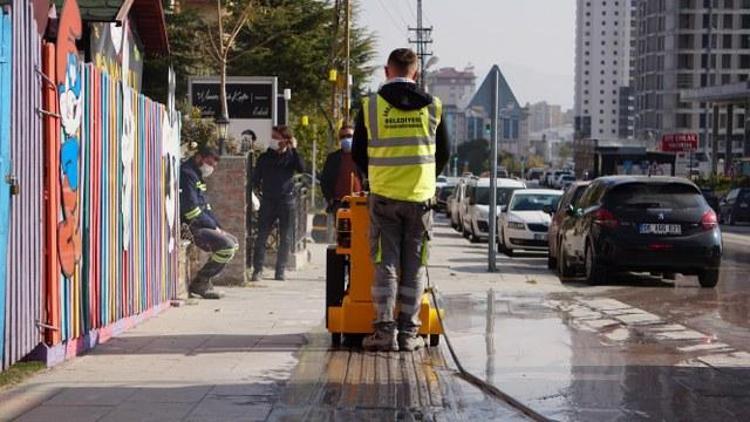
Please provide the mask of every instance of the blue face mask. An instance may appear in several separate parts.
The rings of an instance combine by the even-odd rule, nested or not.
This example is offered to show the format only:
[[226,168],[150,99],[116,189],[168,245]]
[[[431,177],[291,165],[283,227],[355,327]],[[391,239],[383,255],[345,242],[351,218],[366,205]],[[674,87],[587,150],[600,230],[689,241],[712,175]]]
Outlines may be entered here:
[[343,151],[348,152],[350,152],[352,148],[353,138],[349,137],[348,138],[344,138],[340,140],[341,147]]

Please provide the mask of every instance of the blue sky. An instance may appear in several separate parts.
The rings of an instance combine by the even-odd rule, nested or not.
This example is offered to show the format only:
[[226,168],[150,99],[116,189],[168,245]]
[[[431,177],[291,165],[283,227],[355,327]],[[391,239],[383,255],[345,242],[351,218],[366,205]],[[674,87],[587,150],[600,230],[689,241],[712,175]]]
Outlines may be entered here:
[[[437,67],[463,67],[471,63],[475,66],[479,85],[494,62],[500,66],[521,104],[544,100],[567,108],[572,107],[574,90],[575,22],[575,0],[422,0],[427,24],[433,26],[434,51],[439,60]],[[358,0],[357,4],[360,9],[359,22],[377,33],[378,64],[382,63],[393,48],[407,45],[407,25],[416,25],[416,0]],[[372,80],[376,87],[383,79],[382,71],[378,70]]]

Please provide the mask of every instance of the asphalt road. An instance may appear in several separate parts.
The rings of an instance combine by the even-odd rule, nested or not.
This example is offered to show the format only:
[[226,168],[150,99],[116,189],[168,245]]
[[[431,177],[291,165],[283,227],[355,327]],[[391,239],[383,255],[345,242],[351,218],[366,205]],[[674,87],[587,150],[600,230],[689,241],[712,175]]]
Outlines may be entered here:
[[750,232],[750,226],[723,227],[725,248],[721,279],[716,289],[700,288],[696,277],[679,277],[674,281],[666,281],[642,274],[619,275],[602,285],[590,286],[580,280],[561,282],[553,272],[546,269],[546,255],[535,253],[498,257],[499,274],[486,274],[486,244],[469,244],[443,222],[438,223],[435,250],[439,252],[436,266],[445,268],[440,274],[446,306],[448,332],[466,368],[549,417],[558,420],[699,420],[704,421],[745,420],[750,418]]

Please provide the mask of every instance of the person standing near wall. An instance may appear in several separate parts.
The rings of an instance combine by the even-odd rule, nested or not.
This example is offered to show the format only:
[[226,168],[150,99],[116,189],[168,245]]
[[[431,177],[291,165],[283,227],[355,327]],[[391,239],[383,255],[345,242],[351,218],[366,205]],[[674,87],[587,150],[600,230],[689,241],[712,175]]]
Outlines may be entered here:
[[181,218],[182,222],[188,225],[194,244],[202,250],[213,253],[208,261],[199,271],[189,285],[189,294],[207,299],[220,299],[223,294],[214,290],[211,280],[221,272],[234,256],[238,248],[238,241],[236,237],[224,231],[212,211],[211,206],[205,195],[207,188],[205,179],[210,177],[219,161],[219,155],[215,150],[207,146],[202,146],[193,156],[181,165],[180,172],[180,196]]
[[354,131],[353,125],[345,124],[339,131],[340,148],[328,155],[319,179],[322,192],[327,203],[328,223],[328,233],[329,241],[332,241],[334,224],[337,210],[341,208],[343,198],[350,195],[354,192],[360,192],[362,187],[359,175],[351,153]]
[[261,193],[261,202],[258,221],[259,226],[254,248],[252,281],[259,281],[263,276],[263,266],[265,259],[266,243],[275,222],[279,222],[279,244],[275,269],[275,279],[281,281],[285,280],[285,269],[291,246],[291,240],[294,218],[295,204],[293,175],[304,171],[304,165],[301,157],[296,150],[297,142],[288,126],[275,126],[272,131],[272,138],[268,149],[258,159],[252,178],[252,182],[255,192]]

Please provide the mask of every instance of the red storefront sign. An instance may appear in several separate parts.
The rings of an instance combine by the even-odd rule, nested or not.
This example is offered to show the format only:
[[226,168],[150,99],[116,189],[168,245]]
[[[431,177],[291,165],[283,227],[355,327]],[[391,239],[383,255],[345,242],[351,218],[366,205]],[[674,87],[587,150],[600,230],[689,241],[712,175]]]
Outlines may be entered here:
[[697,134],[691,133],[683,133],[679,134],[667,134],[661,137],[661,150],[665,152],[689,152],[696,151],[699,143]]

